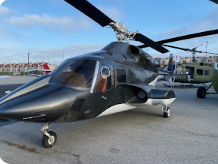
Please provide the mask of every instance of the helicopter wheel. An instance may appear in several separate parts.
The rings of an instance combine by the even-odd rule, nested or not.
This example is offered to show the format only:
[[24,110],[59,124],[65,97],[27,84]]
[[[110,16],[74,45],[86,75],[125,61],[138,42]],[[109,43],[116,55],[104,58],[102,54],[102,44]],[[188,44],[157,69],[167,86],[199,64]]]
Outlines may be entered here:
[[206,96],[206,88],[204,87],[199,87],[197,91],[197,97],[200,98],[205,98]]
[[48,138],[48,136],[44,134],[42,140],[42,145],[46,148],[50,148],[54,146],[57,140],[57,136],[55,132],[51,131],[48,131],[50,132],[46,132],[50,135]]
[[171,113],[170,108],[168,106],[164,106],[166,107],[163,107],[162,111],[163,113],[163,117],[166,118],[170,117]]

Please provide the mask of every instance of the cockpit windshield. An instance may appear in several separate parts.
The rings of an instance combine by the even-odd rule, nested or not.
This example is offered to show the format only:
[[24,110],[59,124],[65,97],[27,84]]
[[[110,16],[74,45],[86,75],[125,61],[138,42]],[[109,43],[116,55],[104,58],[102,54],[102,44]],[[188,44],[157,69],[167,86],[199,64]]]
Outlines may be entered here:
[[54,75],[54,77],[52,77],[51,81],[76,87],[89,88],[91,87],[92,80],[94,75],[95,65],[96,67],[96,61],[91,60],[87,59],[76,59],[76,60],[65,62],[58,68],[60,69],[56,69],[55,72],[52,72],[51,76]]

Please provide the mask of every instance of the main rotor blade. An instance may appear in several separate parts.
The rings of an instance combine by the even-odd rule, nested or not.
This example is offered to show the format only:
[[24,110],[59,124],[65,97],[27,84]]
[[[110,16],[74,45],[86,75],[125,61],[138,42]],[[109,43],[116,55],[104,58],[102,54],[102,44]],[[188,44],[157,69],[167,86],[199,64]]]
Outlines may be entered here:
[[[192,39],[193,38],[206,36],[211,35],[218,34],[218,29],[214,30],[211,30],[203,32],[191,34],[177,37],[163,40],[155,42],[158,43],[161,45],[165,43],[167,43],[179,41],[188,39]],[[143,45],[142,45],[137,47],[141,48],[145,48],[149,46]]]
[[202,50],[202,53],[213,54],[214,55],[218,55],[217,53],[204,52]]
[[162,45],[168,47],[182,50],[187,51],[191,51],[191,49],[186,48],[182,48],[174,46],[168,45]]
[[193,50],[191,49],[178,47],[169,45],[162,45],[164,46],[172,48],[179,49],[185,51],[191,52],[204,53],[211,54],[218,55],[217,53],[204,52],[204,51]]
[[177,37],[169,39],[158,41],[158,43],[162,45],[162,44],[171,42],[175,42],[177,41],[189,39],[193,38],[206,36],[211,35],[217,34],[218,33],[218,29],[214,30],[213,30],[197,33],[191,34]]
[[211,1],[217,4],[218,4],[218,0],[209,0]]
[[109,25],[109,23],[114,22],[112,19],[107,16],[94,6],[86,0],[64,0],[68,3],[86,15],[92,19],[103,27]]
[[[68,3],[86,15],[92,19],[103,27],[109,25],[113,22],[113,23],[117,23],[115,21],[111,19],[106,15],[90,3],[86,0],[64,0]],[[168,50],[160,45],[161,44],[156,43],[150,39],[139,33],[138,32],[135,36],[134,34],[134,39],[137,41],[139,41],[148,46],[162,53],[164,53],[168,52]]]
[[134,40],[139,41],[143,43],[145,43],[143,44],[154,49],[158,51],[159,52],[164,53],[169,52],[166,48],[162,47],[159,43],[157,43],[150,39],[140,33],[137,33],[133,38]]

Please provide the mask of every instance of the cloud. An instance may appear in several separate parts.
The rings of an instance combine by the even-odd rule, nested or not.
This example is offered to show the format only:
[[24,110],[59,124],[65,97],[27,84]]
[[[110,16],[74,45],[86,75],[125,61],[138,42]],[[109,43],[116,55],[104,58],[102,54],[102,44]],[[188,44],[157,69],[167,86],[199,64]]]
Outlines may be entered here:
[[4,54],[4,58],[0,61],[0,63],[9,63],[8,59],[10,59],[14,64],[14,62],[19,63],[27,62],[27,52],[30,53],[30,62],[34,63],[37,62],[42,62],[44,59],[44,62],[48,62],[52,64],[60,64],[63,60],[80,55],[101,50],[105,45],[103,44],[78,44],[76,45],[72,45],[67,47],[63,47],[43,48],[29,48],[24,50],[20,50],[19,47],[17,49],[3,48],[0,47],[0,51],[3,57]]
[[125,17],[124,13],[120,10],[114,7],[106,6],[102,5],[98,5],[97,8],[99,9],[109,17],[114,19],[118,22],[119,22]]
[[39,27],[52,29],[56,31],[64,32],[75,29],[91,29],[92,27],[91,23],[89,21],[86,17],[80,17],[76,18],[63,16],[61,17],[57,17],[51,16],[47,14],[38,15],[36,14],[33,14],[29,15],[25,15],[21,17],[11,17],[6,20],[6,22],[12,26],[22,28],[26,28]]
[[64,51],[65,55],[70,55],[68,56],[72,55],[72,57],[75,55],[80,55],[86,53],[92,52],[94,51],[98,51],[102,49],[105,45],[106,44],[75,44],[77,45],[73,45],[65,47],[49,48],[30,48],[30,52],[35,53],[46,53],[51,55],[56,54],[58,57],[58,55],[63,53]]
[[0,5],[1,7],[2,3],[6,0],[0,0]]
[[63,61],[63,57],[65,59],[92,52],[98,51],[102,49],[105,45],[106,44],[76,44],[78,45],[73,45],[65,47],[49,48],[30,48],[29,50],[32,62],[37,62],[42,61],[43,57],[46,62],[57,64],[61,63]]
[[208,12],[202,20],[189,25],[189,26],[184,27],[175,29],[171,29],[163,33],[158,36],[159,40],[168,38],[175,37],[183,35],[191,34],[192,33],[196,33],[204,31],[218,29],[218,20],[217,22],[218,17],[217,13],[218,7],[215,7],[208,11]]
[[7,33],[8,33],[8,29],[2,25],[0,23],[0,34],[4,34],[3,35]]
[[[193,23],[187,26],[181,27],[182,28],[171,29],[161,34],[156,36],[156,41],[164,39],[171,38],[184,35],[188,35],[188,34],[201,32],[205,31],[218,29],[218,17],[217,13],[218,7],[216,6],[207,12],[207,13],[200,21],[196,22]],[[198,50],[202,51],[206,51],[206,41],[208,41],[207,50],[209,51],[207,52],[218,53],[217,46],[218,38],[218,34],[214,35],[202,37],[179,41],[177,42],[167,43],[170,45],[177,46],[183,48],[193,48],[203,44],[202,46],[198,47]],[[149,53],[154,57],[160,57],[165,58],[169,57],[169,54],[172,53],[175,55],[183,57],[191,57],[193,53],[187,53],[187,52],[171,48],[166,47],[170,52],[171,53],[162,54],[158,53],[150,48],[151,47],[146,48],[149,49]],[[198,53],[195,55],[200,56],[205,56],[205,54],[200,54]]]
[[9,8],[2,6],[0,6],[0,17],[6,15],[10,13],[10,12]]
[[0,42],[3,42],[4,43],[11,39],[13,39],[14,35],[15,36],[17,35],[14,33],[9,29],[5,26],[1,24],[0,25]]

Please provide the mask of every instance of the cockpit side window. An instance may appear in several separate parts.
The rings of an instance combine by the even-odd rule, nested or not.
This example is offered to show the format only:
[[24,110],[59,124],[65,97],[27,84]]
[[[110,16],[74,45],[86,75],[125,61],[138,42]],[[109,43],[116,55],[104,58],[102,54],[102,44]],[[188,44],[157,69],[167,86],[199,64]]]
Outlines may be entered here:
[[203,76],[203,70],[201,69],[197,69],[197,75],[199,75]]
[[206,76],[210,76],[210,71],[208,70],[204,70],[204,75]]
[[112,85],[111,82],[111,69],[110,71],[109,67],[105,66],[102,66],[101,69],[97,83],[97,85],[96,86],[98,91],[100,92],[104,92],[110,89]]
[[83,60],[75,60],[71,61],[66,65],[64,69],[60,70],[60,71],[52,80],[52,81],[76,87],[89,88],[91,87],[91,83],[92,81],[96,63],[96,61],[88,60],[90,59],[87,59]]
[[117,82],[120,83],[127,83],[127,81],[126,70],[124,69],[118,69],[116,70],[117,74]]

